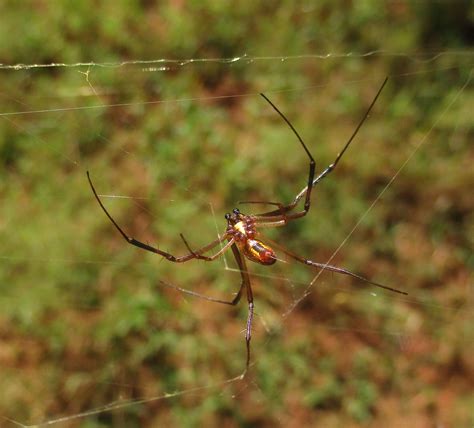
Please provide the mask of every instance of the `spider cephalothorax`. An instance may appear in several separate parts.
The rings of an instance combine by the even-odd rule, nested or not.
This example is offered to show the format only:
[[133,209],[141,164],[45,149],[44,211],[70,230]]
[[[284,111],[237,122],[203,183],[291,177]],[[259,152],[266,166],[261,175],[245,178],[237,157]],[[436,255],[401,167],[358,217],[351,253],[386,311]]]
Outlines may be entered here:
[[229,212],[225,215],[228,225],[226,232],[229,236],[229,239],[233,239],[239,248],[249,260],[265,265],[273,265],[277,260],[275,253],[270,247],[254,237],[257,235],[256,226],[256,220],[251,216],[242,214],[236,207],[231,214]]
[[248,238],[253,239],[256,233],[256,229],[255,220],[250,216],[241,213],[239,209],[235,208],[232,212],[232,214],[228,213],[225,215],[228,225],[226,232],[233,236],[236,242],[243,241]]
[[[254,307],[252,286],[246,264],[246,259],[264,265],[271,265],[275,263],[277,258],[274,250],[262,240],[270,242],[273,247],[300,263],[320,269],[347,275],[378,287],[402,294],[407,293],[369,280],[348,270],[324,263],[320,263],[298,256],[277,243],[265,238],[258,232],[258,228],[280,227],[284,226],[289,222],[305,216],[310,209],[312,189],[325,177],[332,172],[352,141],[373,107],[387,80],[385,80],[356,129],[334,161],[317,175],[315,161],[299,134],[290,122],[265,95],[261,95],[289,126],[299,141],[309,160],[309,168],[306,186],[296,196],[292,202],[286,205],[276,202],[250,201],[246,203],[272,205],[278,208],[261,214],[244,215],[237,209],[225,215],[227,226],[225,233],[207,245],[196,250],[192,249],[182,234],[180,236],[189,252],[181,256],[177,256],[145,243],[127,235],[105,208],[97,193],[87,172],[89,183],[96,199],[101,208],[118,231],[128,243],[142,249],[159,255],[171,262],[182,263],[194,259],[208,261],[213,261],[227,251],[231,249],[241,275],[241,283],[238,291],[232,300],[224,300],[207,296],[191,290],[172,285],[160,280],[160,284],[193,296],[213,302],[228,305],[236,305],[245,292],[248,304],[248,315],[245,333],[247,356],[245,373],[249,366],[250,360],[250,342]],[[295,210],[299,201],[304,198],[304,208],[300,211]],[[219,245],[222,249],[211,255],[204,255]]]

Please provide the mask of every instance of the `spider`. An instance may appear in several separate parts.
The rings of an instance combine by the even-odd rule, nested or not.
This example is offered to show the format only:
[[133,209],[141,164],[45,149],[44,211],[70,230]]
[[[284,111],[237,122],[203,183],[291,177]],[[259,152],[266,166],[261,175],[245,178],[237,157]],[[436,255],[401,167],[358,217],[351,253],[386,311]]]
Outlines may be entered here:
[[[196,259],[207,261],[213,261],[230,249],[233,254],[241,275],[241,282],[239,290],[232,300],[223,300],[211,297],[161,281],[161,284],[187,294],[212,302],[235,306],[240,300],[245,291],[248,304],[248,314],[245,332],[246,348],[246,365],[243,374],[247,372],[250,362],[250,345],[254,305],[253,293],[250,279],[246,264],[246,259],[267,266],[273,265],[278,260],[274,248],[301,263],[321,269],[351,276],[366,283],[394,292],[406,295],[408,293],[372,281],[350,271],[339,267],[306,259],[293,253],[275,242],[261,236],[258,229],[284,226],[289,222],[305,216],[309,211],[311,204],[311,191],[320,181],[332,172],[348,148],[361,127],[369,115],[388,79],[386,78],[371,103],[364,115],[340,153],[336,157],[334,161],[315,177],[315,171],[316,165],[313,157],[297,131],[283,113],[264,94],[260,94],[287,124],[299,142],[309,159],[309,170],[307,184],[296,196],[292,202],[286,205],[277,202],[259,201],[244,201],[240,203],[272,205],[277,208],[260,214],[245,214],[235,207],[231,213],[224,214],[228,224],[225,232],[218,238],[201,248],[193,250],[183,235],[179,234],[188,251],[185,255],[177,256],[147,244],[127,235],[107,210],[98,195],[88,172],[87,177],[93,193],[102,210],[125,240],[130,244],[144,250],[157,254],[174,263],[181,263]],[[300,211],[294,212],[298,203],[304,196],[304,208]],[[222,243],[220,250],[212,255],[204,255]]]

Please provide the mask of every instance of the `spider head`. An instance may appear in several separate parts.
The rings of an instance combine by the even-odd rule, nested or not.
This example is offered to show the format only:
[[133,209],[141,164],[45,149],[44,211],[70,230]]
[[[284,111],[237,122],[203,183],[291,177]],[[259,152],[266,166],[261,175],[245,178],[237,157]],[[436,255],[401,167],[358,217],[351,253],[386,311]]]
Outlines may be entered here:
[[240,221],[242,220],[243,214],[242,215],[239,209],[235,208],[236,209],[233,209],[232,213],[227,213],[225,214],[225,218],[227,221],[229,225],[234,225]]

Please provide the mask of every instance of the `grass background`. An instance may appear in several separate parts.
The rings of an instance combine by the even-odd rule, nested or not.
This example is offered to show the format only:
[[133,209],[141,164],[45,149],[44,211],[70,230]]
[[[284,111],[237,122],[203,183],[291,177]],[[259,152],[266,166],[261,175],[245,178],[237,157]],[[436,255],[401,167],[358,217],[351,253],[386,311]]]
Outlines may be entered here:
[[[56,426],[87,427],[217,426],[236,427],[365,426],[472,427],[472,301],[474,217],[472,44],[474,9],[470,1],[417,1],[221,2],[151,2],[124,0],[113,2],[2,2],[0,8],[0,340],[0,425],[37,424],[63,416],[69,417]],[[336,171],[314,191],[312,209],[308,216],[268,235],[301,255],[325,263],[362,218],[361,222],[332,262],[378,281],[410,292],[406,299],[333,274],[321,274],[305,299],[291,309],[317,273],[294,263],[279,263],[270,268],[251,265],[256,306],[250,375],[242,381],[225,382],[240,374],[245,364],[244,328],[247,312],[245,302],[234,308],[210,304],[158,286],[159,279],[214,296],[231,296],[240,283],[230,257],[210,264],[197,261],[177,266],[125,244],[98,208],[84,175],[89,169],[100,194],[127,197],[103,200],[129,234],[178,254],[186,251],[177,234],[184,233],[194,246],[207,244],[225,225],[223,215],[244,199],[289,201],[305,184],[308,161],[291,132],[257,94],[263,91],[285,112],[307,143],[321,169],[331,162],[346,141],[386,75],[391,78],[374,110]],[[69,418],[119,401],[125,405],[80,418]],[[9,66],[79,62],[100,64],[51,67]],[[170,59],[145,65],[134,60]],[[380,192],[397,175],[380,199]],[[143,397],[144,403],[128,402]]]

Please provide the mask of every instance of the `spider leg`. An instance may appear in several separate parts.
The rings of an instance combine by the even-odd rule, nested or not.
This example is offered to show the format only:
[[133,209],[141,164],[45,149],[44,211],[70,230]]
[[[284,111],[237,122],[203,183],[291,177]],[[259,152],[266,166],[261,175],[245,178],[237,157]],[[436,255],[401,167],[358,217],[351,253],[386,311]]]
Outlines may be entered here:
[[[245,337],[246,341],[246,364],[245,369],[242,375],[243,377],[247,373],[250,363],[250,349],[251,331],[254,312],[253,294],[250,282],[250,278],[246,267],[245,260],[242,256],[236,244],[231,240],[230,246],[232,250],[241,275],[241,284],[239,290],[233,300],[229,301],[215,298],[204,295],[194,291],[177,286],[159,279],[159,283],[164,286],[201,299],[212,302],[217,303],[235,306],[241,299],[244,288],[246,289],[248,305],[248,314]],[[182,237],[185,243],[186,243],[185,239]],[[230,244],[226,244],[227,247]]]
[[269,216],[265,217],[258,217],[252,218],[256,221],[256,225],[259,229],[260,228],[279,227],[284,226],[288,223],[288,219],[284,213],[281,218],[280,216],[277,217],[273,217]]
[[280,209],[285,208],[283,204],[278,202],[264,201],[238,201],[238,204],[253,204],[272,205],[280,207],[278,208]]
[[288,222],[288,216],[286,215],[285,206],[279,202],[261,201],[239,201],[238,204],[255,204],[270,205],[274,205],[280,207],[274,212],[280,212],[282,215],[275,216],[260,214],[252,215],[252,217],[255,221],[259,223],[259,227],[273,227],[286,225]]
[[290,257],[301,263],[321,269],[330,271],[350,276],[358,279],[369,284],[373,285],[386,290],[404,295],[407,295],[408,293],[397,289],[386,286],[382,284],[371,281],[364,277],[354,273],[346,269],[331,265],[323,263],[319,263],[299,256],[290,251],[279,244],[265,237],[265,241],[269,242],[272,246],[278,249]]
[[[304,216],[308,212],[310,208],[310,201],[311,191],[313,186],[313,182],[315,173],[315,161],[313,157],[303,141],[303,140],[297,131],[291,123],[286,117],[262,92],[260,95],[265,99],[280,116],[287,124],[290,128],[299,141],[301,145],[305,151],[310,161],[309,165],[308,182],[307,180],[306,195],[304,209],[298,217]],[[296,205],[298,201],[295,202],[286,206],[279,206],[278,210],[272,211],[258,215],[259,216],[265,217],[277,215],[283,215],[287,212],[293,209]]]
[[201,258],[197,256],[204,252],[208,251],[215,247],[227,238],[226,234],[194,252],[181,256],[175,256],[169,253],[144,243],[128,236],[122,229],[107,210],[100,199],[91,180],[89,172],[87,170],[87,177],[91,188],[97,201],[104,212],[109,219],[125,240],[130,244],[142,249],[162,256],[169,261],[179,263],[185,262],[192,259]]
[[243,287],[241,286],[238,292],[233,300],[229,301],[212,297],[187,289],[174,285],[162,280],[159,280],[158,283],[164,286],[181,292],[185,294],[205,300],[211,302],[217,303],[234,306],[240,301]]
[[[275,210],[255,215],[259,217],[276,217],[281,219],[286,218],[287,221],[302,217],[310,210],[310,199],[311,189],[325,177],[332,172],[352,142],[369,115],[371,111],[388,80],[388,77],[386,77],[363,117],[360,121],[349,139],[346,143],[341,152],[339,152],[334,161],[327,167],[314,179],[314,173],[315,165],[314,160],[297,132],[288,120],[265,95],[261,94],[285,121],[290,127],[299,140],[308,155],[310,159],[310,164],[308,182],[307,186],[301,190],[290,204],[282,206]],[[305,197],[305,203],[303,211],[285,216],[285,214],[293,210],[303,197]]]
[[244,377],[247,372],[250,364],[250,351],[251,331],[254,311],[253,294],[251,286],[249,274],[246,265],[245,260],[242,256],[235,242],[231,247],[240,271],[242,280],[241,287],[239,291],[239,295],[245,286],[246,289],[248,305],[248,315],[246,327],[246,333],[245,335],[247,356],[246,361],[246,366],[243,375]]
[[[162,280],[158,280],[160,284],[166,287],[171,288],[184,293],[207,301],[234,306],[240,301],[243,289],[246,284],[242,278],[242,281],[239,290],[234,298],[230,301],[207,296],[203,294],[187,289],[171,284]],[[202,258],[205,260],[217,257],[230,247],[232,248],[235,256],[234,246],[236,247],[234,240],[232,238],[216,255],[209,257],[201,256],[201,255],[191,250],[186,240],[182,234],[180,234],[181,237],[191,253],[195,255],[196,258]],[[241,263],[237,260],[240,272],[242,272]]]
[[193,251],[190,247],[188,243],[183,234],[179,234],[184,243],[191,255],[192,253],[196,259],[199,259],[207,261],[212,261],[219,257],[220,256],[227,250],[231,247],[231,245],[235,242],[233,238],[230,239],[228,243],[227,243],[215,254],[211,256],[204,256],[199,252],[206,252],[204,251],[200,251],[203,249],[197,251]]

